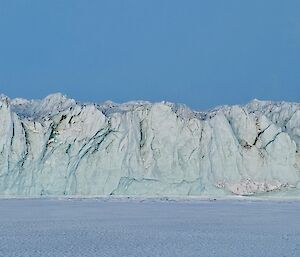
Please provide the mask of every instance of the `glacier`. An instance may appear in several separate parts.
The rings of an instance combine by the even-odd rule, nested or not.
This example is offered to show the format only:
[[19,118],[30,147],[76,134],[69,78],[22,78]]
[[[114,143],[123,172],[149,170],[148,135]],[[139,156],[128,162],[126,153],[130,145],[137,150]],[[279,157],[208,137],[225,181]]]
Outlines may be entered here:
[[300,197],[300,103],[263,101],[254,100],[244,106],[221,106],[205,112],[194,111],[184,105],[167,102],[152,103],[144,101],[140,101],[118,104],[108,101],[102,104],[90,103],[80,103],[57,92],[41,100],[11,99],[4,95],[0,95],[0,196],[51,196],[76,195],[80,196],[123,195],[154,196],[158,195],[173,196],[212,196],[282,194]]

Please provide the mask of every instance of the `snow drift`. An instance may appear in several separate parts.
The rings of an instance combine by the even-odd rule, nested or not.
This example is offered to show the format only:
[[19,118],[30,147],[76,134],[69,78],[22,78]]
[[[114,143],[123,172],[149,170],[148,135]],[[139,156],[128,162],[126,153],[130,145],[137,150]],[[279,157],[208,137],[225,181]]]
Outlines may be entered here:
[[108,102],[101,104],[81,104],[60,94],[53,94],[42,100],[11,99],[2,95],[0,99],[0,195],[21,196],[54,195],[210,195],[226,195],[230,194],[245,195],[256,194],[274,191],[287,191],[300,192],[300,103],[272,102],[254,100],[245,106],[223,106],[207,112],[195,112],[185,106],[166,102],[157,103],[141,102],[131,102],[123,104]]

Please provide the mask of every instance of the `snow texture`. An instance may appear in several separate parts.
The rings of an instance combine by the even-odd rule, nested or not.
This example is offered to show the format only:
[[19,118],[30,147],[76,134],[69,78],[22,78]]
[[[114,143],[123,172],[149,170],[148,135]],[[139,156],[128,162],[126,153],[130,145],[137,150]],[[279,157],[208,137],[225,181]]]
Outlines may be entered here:
[[224,106],[205,112],[192,111],[187,106],[168,102],[152,103],[142,101],[119,104],[108,102],[101,104],[79,103],[60,94],[52,94],[41,100],[10,99],[4,95],[0,95],[0,195],[9,196],[70,195],[143,195],[149,196],[162,195],[178,196],[183,195],[256,195],[274,192],[285,192],[300,197],[300,103],[272,102],[254,100],[245,106]]
[[193,257],[197,256],[216,257],[251,257],[255,256],[272,257],[300,257],[300,202],[294,201],[199,201],[177,202],[161,202],[148,200],[142,201],[122,201],[118,200],[110,201],[93,199],[77,200],[33,199],[21,200],[11,199],[9,200],[0,200],[0,257],[93,257],[97,256],[106,257],[139,257],[143,256],[160,257]]

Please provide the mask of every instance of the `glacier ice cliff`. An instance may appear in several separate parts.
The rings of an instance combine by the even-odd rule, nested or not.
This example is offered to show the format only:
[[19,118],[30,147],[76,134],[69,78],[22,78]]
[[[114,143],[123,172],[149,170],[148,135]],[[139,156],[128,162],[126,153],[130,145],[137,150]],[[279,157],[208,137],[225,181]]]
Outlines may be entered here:
[[294,103],[261,101],[255,100],[244,106],[222,106],[206,112],[196,112],[183,105],[166,102],[156,103],[142,102],[132,102],[121,104],[106,102],[102,104],[79,103],[60,94],[52,94],[41,100],[10,99],[4,95],[0,95],[0,195],[8,196],[73,195],[177,195],[248,195],[289,190],[300,191],[300,104]]

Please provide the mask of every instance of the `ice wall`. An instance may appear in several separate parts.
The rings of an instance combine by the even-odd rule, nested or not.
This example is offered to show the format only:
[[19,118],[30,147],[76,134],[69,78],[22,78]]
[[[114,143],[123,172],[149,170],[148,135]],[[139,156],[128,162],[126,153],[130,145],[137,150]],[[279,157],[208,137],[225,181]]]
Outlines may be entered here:
[[0,99],[0,195],[36,196],[41,195],[175,195],[244,195],[291,190],[300,193],[300,103],[270,102],[254,100],[245,106],[223,106],[207,112],[196,112],[183,105],[178,105],[166,102],[157,103],[135,102],[120,104],[109,102],[100,105],[94,104],[81,104],[60,94],[53,94],[42,100],[11,99],[2,95]]

